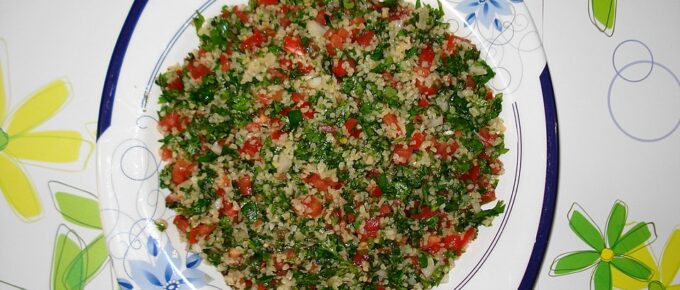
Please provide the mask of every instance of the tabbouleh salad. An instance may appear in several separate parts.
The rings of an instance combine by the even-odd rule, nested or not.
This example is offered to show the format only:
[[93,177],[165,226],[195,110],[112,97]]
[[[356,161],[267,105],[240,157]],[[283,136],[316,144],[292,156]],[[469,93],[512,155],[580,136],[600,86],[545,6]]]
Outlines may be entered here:
[[480,225],[487,225],[505,209],[502,201],[496,201],[495,189],[504,167],[498,156],[506,152],[503,141],[504,127],[500,116],[502,97],[485,85],[495,74],[472,43],[449,33],[442,8],[394,0],[376,1],[340,0],[258,0],[242,6],[224,6],[220,15],[207,20],[200,14],[193,20],[201,45],[187,56],[181,65],[171,67],[156,80],[161,89],[159,130],[163,133],[161,155],[166,164],[161,173],[161,185],[170,191],[165,204],[177,213],[173,222],[185,240],[224,275],[226,283],[236,289],[429,289],[439,284],[476,235]]

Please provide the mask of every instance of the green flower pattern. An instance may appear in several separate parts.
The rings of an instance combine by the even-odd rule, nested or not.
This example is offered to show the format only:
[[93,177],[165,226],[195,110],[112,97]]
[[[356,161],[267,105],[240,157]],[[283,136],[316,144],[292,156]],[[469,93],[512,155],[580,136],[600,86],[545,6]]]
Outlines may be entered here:
[[647,281],[655,274],[652,269],[637,259],[629,255],[656,240],[655,227],[653,223],[639,222],[627,227],[627,217],[628,211],[626,205],[620,201],[616,201],[611,209],[604,234],[582,208],[575,202],[568,214],[569,224],[573,232],[591,248],[587,250],[575,251],[558,256],[553,262],[550,269],[550,276],[560,276],[579,272],[594,268],[591,280],[591,289],[598,290],[613,290],[612,267],[624,274],[636,280]]

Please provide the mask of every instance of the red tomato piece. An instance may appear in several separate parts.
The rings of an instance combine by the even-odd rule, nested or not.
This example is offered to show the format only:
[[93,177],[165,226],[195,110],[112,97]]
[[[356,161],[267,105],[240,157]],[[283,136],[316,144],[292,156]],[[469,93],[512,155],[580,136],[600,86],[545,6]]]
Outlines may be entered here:
[[184,88],[182,80],[182,70],[177,70],[176,73],[176,78],[168,83],[167,85],[167,89],[180,91]]
[[172,158],[172,154],[173,154],[171,150],[166,147],[162,147],[161,150],[160,155],[162,160],[165,161],[170,160],[168,159]]
[[234,14],[244,23],[248,23],[249,21],[249,17],[248,13],[243,11],[239,10],[238,6],[234,6],[233,11]]
[[422,245],[423,250],[430,252],[431,254],[435,254],[441,250],[442,246],[441,242],[442,238],[436,235],[432,235],[427,238],[427,239],[423,246]]
[[358,122],[358,120],[354,118],[350,118],[345,122],[344,126],[347,130],[350,136],[357,138],[359,138],[360,134],[361,134],[361,130],[357,128]]
[[491,146],[495,141],[497,137],[497,135],[493,133],[491,133],[487,127],[482,127],[484,128],[480,128],[479,133],[482,143],[487,147]]
[[447,250],[451,250],[459,252],[466,247],[473,238],[477,231],[473,228],[468,228],[464,233],[460,234],[454,234],[443,237],[442,240],[443,247],[447,249]]
[[267,41],[267,36],[260,31],[261,30],[253,29],[253,31],[252,35],[245,39],[241,44],[241,50],[245,51],[253,49],[259,47]]
[[389,215],[392,211],[391,207],[386,203],[383,203],[380,207],[380,208],[379,212],[381,217],[383,217]]
[[319,10],[316,16],[315,21],[320,24],[320,25],[325,26],[327,25],[326,16],[329,16],[329,20],[330,19],[330,15],[329,15],[325,9],[321,9],[323,10]]
[[279,60],[279,64],[281,67],[282,68],[286,70],[291,70],[293,65],[292,61],[284,58],[283,58]]
[[466,88],[474,88],[476,84],[475,83],[473,78],[471,77],[473,76],[468,75],[466,78]]
[[393,150],[393,160],[395,164],[399,164],[402,165],[407,164],[409,159],[413,153],[413,149],[409,148],[409,146],[405,145],[395,145],[394,149]]
[[435,54],[432,45],[428,44],[423,48],[421,49],[418,62],[419,66],[429,69],[433,64],[435,56]]
[[467,179],[475,181],[479,178],[480,173],[480,169],[479,165],[473,165],[468,172],[460,176],[460,179]]
[[456,48],[455,49],[456,42],[456,38],[453,34],[449,34],[447,38],[446,47],[447,51],[450,53],[451,53],[455,52]]
[[304,102],[305,98],[306,98],[305,95],[297,92],[295,92],[291,94],[291,99],[292,99],[294,103]]
[[375,34],[373,31],[368,31],[354,38],[354,41],[361,45],[365,47],[370,45]]
[[369,260],[369,256],[366,252],[358,251],[357,252],[352,258],[353,263],[357,266],[361,266],[362,265],[364,261],[368,261]]
[[383,123],[389,127],[391,127],[392,126],[396,128],[399,134],[403,133],[402,132],[402,130],[399,124],[398,119],[396,115],[392,113],[389,113],[383,116]]
[[342,187],[342,183],[333,181],[330,177],[325,178],[321,178],[320,174],[314,173],[313,173],[304,178],[304,181],[313,187],[320,191],[326,191],[330,188],[338,189]]
[[416,86],[421,95],[427,96],[431,96],[436,94],[438,90],[435,86],[428,87],[422,82],[418,79],[416,81]]
[[425,206],[420,206],[419,204],[415,204],[414,208],[408,209],[406,211],[406,216],[413,219],[424,219],[432,217],[438,214],[438,211],[432,211],[429,207]]
[[258,5],[264,6],[271,5],[276,5],[280,2],[277,0],[258,0]]
[[409,144],[409,148],[413,150],[417,150],[420,149],[421,146],[425,139],[425,134],[419,131],[415,131],[413,134],[412,133],[411,140]]
[[369,192],[370,196],[376,197],[380,197],[383,195],[382,191],[379,186],[375,185],[374,185],[369,188]]
[[374,217],[367,220],[366,221],[363,227],[365,233],[362,238],[376,238],[380,229],[380,217]]
[[172,132],[174,128],[177,132],[181,132],[185,130],[185,126],[187,122],[185,118],[181,117],[178,113],[174,112],[170,112],[165,115],[161,119],[158,124],[165,132]]
[[420,98],[418,101],[418,106],[424,108],[429,106],[429,100],[428,102],[427,98]]
[[346,67],[350,68],[353,70],[356,66],[356,62],[355,64],[354,60],[348,59],[350,60],[340,60],[335,63],[336,64],[332,66],[332,71],[335,75],[337,77],[343,77],[347,75],[348,75],[348,73]]
[[495,191],[490,191],[481,195],[481,202],[482,204],[486,204],[496,199],[496,195]]
[[175,225],[181,233],[186,233],[188,230],[189,224],[189,220],[185,217],[181,215],[176,215],[173,220],[173,224],[175,224]]
[[297,69],[303,74],[307,74],[314,70],[314,66],[310,65],[305,65],[300,62],[297,62],[296,65],[297,65]]
[[188,161],[184,159],[178,159],[173,166],[172,171],[172,180],[175,185],[181,184],[183,182],[189,179],[195,168],[195,165]]
[[206,66],[196,61],[193,61],[188,64],[186,68],[190,75],[193,79],[199,79],[210,72],[212,70]]
[[284,48],[287,52],[302,56],[303,55],[305,54],[305,50],[302,45],[301,39],[298,37],[286,36],[284,39]]
[[319,199],[312,195],[302,196],[300,201],[305,207],[304,211],[299,214],[305,217],[311,218],[315,218],[319,217],[322,213],[323,209],[323,205]]
[[199,224],[199,225],[192,229],[189,234],[189,238],[188,240],[190,244],[194,244],[198,242],[198,238],[201,237],[205,237],[211,233],[216,227],[215,225]]
[[433,145],[436,151],[436,154],[443,158],[447,158],[455,153],[458,147],[458,144],[454,142],[450,143],[443,142],[441,143],[435,140],[434,145]]
[[222,207],[220,211],[223,214],[232,217],[237,215],[239,211],[238,210],[234,208],[233,202],[225,200],[223,200],[222,203]]
[[241,153],[244,153],[249,155],[253,157],[258,154],[263,144],[262,139],[258,137],[250,137],[250,138],[246,140],[240,150]]
[[244,196],[250,196],[252,193],[252,180],[250,176],[251,175],[243,175],[238,179],[237,183],[239,190],[240,194]]
[[230,69],[230,65],[228,57],[229,56],[224,53],[223,52],[220,56],[220,68],[222,72],[225,72],[229,70]]

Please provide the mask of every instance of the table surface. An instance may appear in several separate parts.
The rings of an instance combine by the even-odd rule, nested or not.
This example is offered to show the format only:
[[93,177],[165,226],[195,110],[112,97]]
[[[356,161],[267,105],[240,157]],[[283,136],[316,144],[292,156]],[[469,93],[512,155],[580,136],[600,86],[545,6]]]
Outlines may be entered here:
[[[680,176],[680,84],[680,34],[676,31],[680,26],[680,1],[665,0],[647,1],[588,0],[568,1],[528,0],[524,5],[528,6],[543,42],[552,76],[558,114],[560,145],[558,201],[550,240],[535,289],[588,289],[592,284],[612,283],[615,289],[680,289],[680,190],[674,183]],[[66,289],[53,281],[72,278],[65,271],[65,258],[86,254],[86,276],[71,281],[81,289],[118,289],[106,251],[98,216],[94,152],[96,124],[104,77],[115,42],[131,3],[124,1],[67,1],[0,1],[0,184],[0,289]],[[592,241],[604,238],[588,235],[588,228],[606,232],[614,218],[627,225],[625,229],[632,249],[609,260]],[[612,264],[611,279],[593,277],[594,270]],[[637,226],[652,229],[652,237],[635,236]],[[643,263],[644,268],[626,268],[624,264],[631,259]],[[579,213],[586,217],[585,223],[570,222],[569,218]],[[647,281],[631,279],[650,270],[654,273]],[[574,269],[569,273],[558,271],[556,260]],[[4,150],[8,136],[17,149]],[[591,253],[604,259],[590,259]]]

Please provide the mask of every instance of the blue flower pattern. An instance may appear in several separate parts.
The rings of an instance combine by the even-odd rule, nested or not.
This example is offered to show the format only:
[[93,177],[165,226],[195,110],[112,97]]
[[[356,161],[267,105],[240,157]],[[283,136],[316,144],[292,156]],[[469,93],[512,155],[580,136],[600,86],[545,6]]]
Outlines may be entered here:
[[[207,275],[196,268],[201,264],[201,259],[199,255],[195,253],[191,253],[187,256],[185,265],[183,264],[177,251],[167,241],[164,247],[160,250],[158,241],[150,236],[147,240],[146,249],[151,259],[150,262],[139,260],[132,260],[128,262],[130,269],[132,281],[141,289],[148,290],[187,290],[201,288],[207,284]],[[118,282],[121,289],[128,290],[134,289],[133,284],[129,281],[119,277]]]
[[497,31],[503,31],[503,25],[499,18],[502,15],[512,15],[511,3],[522,3],[524,0],[465,0],[456,6],[456,9],[465,15],[465,25],[471,25],[476,21],[480,22],[483,25],[488,28],[492,23]]

